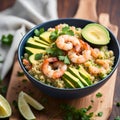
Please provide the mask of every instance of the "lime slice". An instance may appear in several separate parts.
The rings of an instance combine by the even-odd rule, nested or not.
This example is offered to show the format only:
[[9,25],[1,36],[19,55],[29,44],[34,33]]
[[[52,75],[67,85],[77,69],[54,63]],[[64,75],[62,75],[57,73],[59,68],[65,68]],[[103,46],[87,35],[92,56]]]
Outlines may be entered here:
[[12,112],[10,105],[6,99],[1,95],[0,96],[0,118],[4,118],[9,117],[11,116]]
[[37,110],[41,110],[45,108],[38,102],[30,96],[24,92],[22,90],[19,94],[18,101],[18,107],[20,112],[25,119],[30,120],[36,119],[36,118],[31,110],[29,105],[30,105]]

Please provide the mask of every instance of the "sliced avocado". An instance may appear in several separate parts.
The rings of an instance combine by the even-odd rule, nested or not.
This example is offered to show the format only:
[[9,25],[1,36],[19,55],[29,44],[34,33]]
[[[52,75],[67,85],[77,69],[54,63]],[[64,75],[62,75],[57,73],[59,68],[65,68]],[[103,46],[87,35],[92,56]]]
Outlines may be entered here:
[[85,86],[89,86],[90,85],[89,82],[88,82],[80,75],[78,70],[76,68],[70,67],[69,66],[68,71],[72,73],[71,74],[78,78]]
[[75,88],[75,87],[67,78],[63,77],[62,78],[64,81],[67,88]]
[[49,46],[36,42],[32,37],[30,37],[27,42],[26,45],[27,46],[35,48],[39,48],[44,49],[48,48]]
[[51,43],[51,39],[50,41],[49,37],[51,33],[51,32],[46,31],[44,32],[41,34],[40,33],[40,38],[47,42],[47,43]]
[[35,54],[31,54],[33,55],[30,55],[29,60],[32,64],[37,64],[38,62],[39,61],[35,60]]
[[86,71],[82,65],[79,65],[79,69],[78,70],[80,74],[86,81],[90,86],[92,83],[91,79],[91,75]]
[[83,88],[84,86],[78,78],[73,75],[68,71],[66,71],[63,76],[64,77],[68,80],[77,88]]
[[81,33],[84,39],[90,43],[96,45],[105,45],[109,43],[110,41],[110,36],[108,30],[103,26],[99,24],[95,23],[91,23],[87,25],[83,28]]
[[40,49],[29,47],[25,47],[25,52],[29,54],[44,53],[46,52],[46,51],[42,49]]
[[50,46],[50,44],[36,36],[34,36],[35,43],[36,42],[49,46]]

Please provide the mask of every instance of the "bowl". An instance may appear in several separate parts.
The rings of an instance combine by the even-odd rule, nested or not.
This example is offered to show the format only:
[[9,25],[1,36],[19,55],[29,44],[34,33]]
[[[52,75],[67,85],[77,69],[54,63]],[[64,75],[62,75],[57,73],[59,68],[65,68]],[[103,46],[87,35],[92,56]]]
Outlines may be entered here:
[[109,80],[112,75],[116,69],[118,65],[120,57],[120,49],[118,41],[110,30],[108,30],[110,34],[111,40],[109,44],[108,43],[108,48],[112,50],[113,50],[115,56],[115,60],[113,68],[111,72],[105,78],[94,84],[87,87],[81,88],[70,89],[62,88],[58,88],[51,86],[48,85],[41,82],[36,79],[31,75],[28,72],[25,68],[22,62],[22,57],[24,54],[24,49],[27,41],[29,37],[33,36],[34,34],[34,30],[37,29],[44,28],[46,30],[51,27],[55,27],[57,25],[61,23],[66,23],[72,26],[84,28],[83,27],[86,25],[90,23],[94,23],[91,21],[80,19],[75,19],[69,18],[67,19],[59,19],[46,22],[38,25],[31,29],[22,39],[19,45],[18,50],[18,60],[21,67],[27,77],[35,86],[39,88],[39,90],[48,95],[52,97],[59,98],[61,98],[70,99],[83,97],[87,95],[92,93],[98,89]]

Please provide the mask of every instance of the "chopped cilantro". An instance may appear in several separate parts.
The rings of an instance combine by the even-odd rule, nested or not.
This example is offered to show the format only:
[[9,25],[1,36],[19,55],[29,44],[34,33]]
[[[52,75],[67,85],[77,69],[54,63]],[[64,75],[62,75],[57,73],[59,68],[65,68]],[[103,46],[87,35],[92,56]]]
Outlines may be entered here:
[[14,99],[12,103],[13,105],[17,110],[18,106],[16,99],[15,101]]
[[43,54],[42,53],[38,53],[36,54],[35,55],[35,60],[40,60],[42,58]]
[[120,102],[117,102],[116,105],[118,107],[120,107]]
[[104,112],[99,112],[97,115],[97,116],[102,117],[103,113]]
[[120,116],[118,116],[113,120],[120,120]]
[[66,104],[62,104],[60,107],[63,112],[64,112],[64,116],[63,119],[66,120],[90,120],[92,118],[93,114],[93,112],[89,113],[87,113],[91,108],[91,106],[87,107],[89,108],[84,108],[76,109],[76,108]]
[[65,64],[70,64],[70,61],[67,55],[65,56],[58,56],[58,59],[62,61],[64,61]]
[[53,44],[52,47],[47,49],[46,52],[52,56],[56,57],[54,56],[58,57],[56,56],[60,56],[64,55],[64,52],[55,45],[57,44]]
[[22,82],[25,83],[27,82],[27,79],[23,79]]
[[7,34],[9,35],[2,35],[1,40],[2,44],[10,46],[13,40],[13,35],[11,34]]
[[2,85],[0,89],[0,93],[4,95],[6,94],[7,90],[7,86],[3,85]]
[[51,33],[50,38],[51,40],[55,41],[59,35],[57,30],[55,30],[55,31]]
[[102,97],[102,95],[99,91],[96,95],[97,99],[98,98]]
[[38,29],[40,30],[36,29],[34,31],[35,36],[39,36],[41,34],[45,31],[44,28],[43,28]]
[[24,72],[22,71],[17,71],[17,76],[19,77],[24,76]]

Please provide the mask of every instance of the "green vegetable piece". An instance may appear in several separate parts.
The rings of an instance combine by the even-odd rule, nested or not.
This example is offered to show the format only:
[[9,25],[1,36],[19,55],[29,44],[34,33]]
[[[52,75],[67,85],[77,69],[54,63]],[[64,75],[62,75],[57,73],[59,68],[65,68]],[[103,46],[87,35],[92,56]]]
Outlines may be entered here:
[[103,113],[104,112],[99,112],[97,115],[97,116],[102,117]]
[[11,34],[9,34],[5,36],[6,35],[2,35],[1,41],[2,43],[2,44],[10,46],[13,40],[13,35]]
[[43,54],[42,53],[38,53],[36,54],[35,55],[35,60],[40,60],[42,58]]
[[39,36],[41,34],[45,31],[44,28],[40,28],[40,30],[36,29],[34,31],[35,36]]
[[70,64],[70,60],[69,60],[68,56],[58,56],[58,58],[59,60],[64,61],[65,64]]
[[96,95],[97,99],[98,98],[102,97],[102,95],[99,91]]
[[117,102],[116,105],[118,107],[120,107],[120,102]]
[[49,38],[54,41],[56,40],[59,35],[57,30],[56,30],[50,34]]
[[93,23],[86,25],[82,30],[81,35],[82,33],[83,38],[90,43],[96,45],[107,45],[110,41],[110,36],[108,30],[103,26],[99,24],[95,23]]

